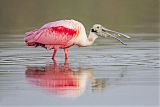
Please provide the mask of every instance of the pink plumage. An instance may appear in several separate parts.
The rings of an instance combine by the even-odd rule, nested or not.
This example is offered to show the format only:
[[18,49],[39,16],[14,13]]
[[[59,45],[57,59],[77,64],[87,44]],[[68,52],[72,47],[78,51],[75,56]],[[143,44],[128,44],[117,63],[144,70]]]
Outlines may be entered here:
[[60,48],[64,48],[69,46],[67,45],[71,45],[73,44],[69,44],[67,43],[77,35],[78,29],[76,29],[76,24],[72,23],[68,20],[60,20],[62,21],[51,22],[47,24],[46,24],[39,29],[36,29],[30,32],[27,32],[26,35],[25,40],[27,44],[27,45],[32,46],[38,46],[40,45],[48,49],[56,48],[57,45]]
[[80,27],[79,22],[72,20],[59,20],[61,21],[51,22],[44,25],[38,29],[36,29],[32,31],[25,33],[26,34],[25,39],[26,44],[29,46],[33,46],[38,47],[36,46],[41,46],[49,50],[52,49],[54,49],[54,53],[52,57],[54,60],[54,58],[56,54],[56,50],[57,52],[58,48],[65,49],[65,54],[67,59],[68,57],[68,47],[72,46],[74,43],[70,41],[76,38],[76,36],[78,36],[79,29]]

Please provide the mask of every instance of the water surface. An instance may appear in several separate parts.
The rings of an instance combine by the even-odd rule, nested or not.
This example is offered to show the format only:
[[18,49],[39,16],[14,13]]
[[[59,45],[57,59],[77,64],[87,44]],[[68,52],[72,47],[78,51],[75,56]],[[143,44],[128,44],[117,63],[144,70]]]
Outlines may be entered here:
[[77,106],[75,105],[83,106],[87,106],[91,105],[96,106],[142,106],[149,106],[154,107],[158,106],[159,100],[159,39],[158,34],[128,34],[133,38],[130,40],[126,40],[129,46],[124,46],[114,40],[110,39],[98,39],[93,46],[89,47],[82,48],[74,47],[70,48],[69,53],[69,59],[67,64],[64,60],[64,55],[62,50],[58,51],[55,62],[51,61],[51,56],[53,51],[48,51],[40,47],[36,48],[30,47],[25,46],[23,39],[23,35],[1,35],[0,38],[0,105],[3,106],[62,106]]

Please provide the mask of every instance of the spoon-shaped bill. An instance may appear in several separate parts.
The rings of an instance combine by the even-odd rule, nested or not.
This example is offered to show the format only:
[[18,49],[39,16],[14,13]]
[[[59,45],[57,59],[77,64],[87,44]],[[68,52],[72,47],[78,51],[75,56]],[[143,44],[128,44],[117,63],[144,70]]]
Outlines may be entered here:
[[109,32],[115,34],[119,35],[117,36],[122,36],[128,39],[132,38],[131,37],[125,34],[115,31],[102,27],[104,28],[102,30],[105,32]]
[[124,45],[128,45],[119,38],[107,32],[106,31],[107,36],[105,36],[106,38],[109,34],[109,36],[117,40],[123,44]]
[[102,31],[105,33],[104,37],[110,36],[111,37],[117,40],[123,44],[124,45],[128,45],[119,38],[114,35],[122,36],[129,39],[130,38],[132,38],[130,36],[123,34],[119,32],[114,31],[103,27]]

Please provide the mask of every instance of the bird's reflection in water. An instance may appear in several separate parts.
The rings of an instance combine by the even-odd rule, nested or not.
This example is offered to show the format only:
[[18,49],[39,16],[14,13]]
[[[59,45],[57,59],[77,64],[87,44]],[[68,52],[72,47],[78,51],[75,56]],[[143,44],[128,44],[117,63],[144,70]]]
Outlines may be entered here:
[[[92,86],[92,90],[95,91],[97,90],[98,91],[102,90],[105,86],[105,79],[96,79],[96,78],[93,73],[91,68],[86,69],[82,68],[74,69],[70,68],[70,67],[67,61],[65,61],[64,65],[57,64],[55,60],[54,63],[44,66],[36,67],[38,66],[32,67],[27,67],[26,74],[27,80],[31,83],[39,87],[47,90],[51,92],[55,95],[63,97],[77,97],[83,94],[86,88],[87,84],[88,83],[92,83],[90,84],[87,85],[91,86]],[[89,81],[89,82],[86,81],[90,80]]]

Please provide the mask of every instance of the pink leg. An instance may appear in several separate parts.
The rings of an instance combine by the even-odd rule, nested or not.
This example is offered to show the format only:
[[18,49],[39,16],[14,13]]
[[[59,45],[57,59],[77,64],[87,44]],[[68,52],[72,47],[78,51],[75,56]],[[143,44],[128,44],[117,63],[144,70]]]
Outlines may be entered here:
[[66,65],[64,66],[68,65],[68,59],[65,59],[64,65]]
[[58,49],[54,49],[54,54],[53,52],[52,59],[54,60],[55,59],[55,55],[56,55]]
[[65,59],[68,59],[68,48],[66,48],[64,49],[65,55]]

